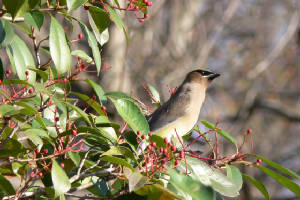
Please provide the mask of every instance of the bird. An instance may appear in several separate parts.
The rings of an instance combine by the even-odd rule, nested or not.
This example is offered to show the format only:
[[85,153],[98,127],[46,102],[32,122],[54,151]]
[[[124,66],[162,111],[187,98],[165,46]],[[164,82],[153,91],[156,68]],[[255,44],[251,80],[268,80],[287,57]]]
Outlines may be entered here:
[[197,123],[201,108],[206,96],[206,90],[211,83],[214,79],[220,76],[220,74],[207,70],[203,69],[199,69],[191,71],[187,74],[184,80],[173,95],[150,115],[147,118],[150,130],[153,135],[157,135],[163,138],[171,139],[177,138],[177,134],[181,137],[188,133],[195,125]]

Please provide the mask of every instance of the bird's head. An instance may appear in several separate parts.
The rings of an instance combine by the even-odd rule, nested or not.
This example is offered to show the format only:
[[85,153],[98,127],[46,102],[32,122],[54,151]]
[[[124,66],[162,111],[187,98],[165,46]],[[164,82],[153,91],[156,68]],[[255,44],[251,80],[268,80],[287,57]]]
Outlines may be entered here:
[[208,86],[212,81],[213,80],[219,76],[220,76],[220,74],[209,71],[208,70],[198,69],[199,70],[195,70],[188,73],[186,77],[185,82],[196,83],[202,84]]

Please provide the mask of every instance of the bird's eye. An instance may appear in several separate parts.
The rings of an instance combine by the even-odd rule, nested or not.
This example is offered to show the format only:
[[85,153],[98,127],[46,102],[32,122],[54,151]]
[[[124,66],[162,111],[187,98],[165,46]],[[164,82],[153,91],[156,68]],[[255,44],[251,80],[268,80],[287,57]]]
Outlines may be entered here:
[[199,73],[203,76],[208,76],[213,73],[210,72],[208,71],[199,70]]

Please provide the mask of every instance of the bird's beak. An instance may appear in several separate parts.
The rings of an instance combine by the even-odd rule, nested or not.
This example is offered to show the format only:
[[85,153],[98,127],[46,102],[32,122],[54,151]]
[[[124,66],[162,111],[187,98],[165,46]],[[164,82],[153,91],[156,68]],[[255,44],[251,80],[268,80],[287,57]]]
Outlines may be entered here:
[[217,73],[213,73],[208,76],[208,80],[211,81],[216,78],[220,76],[221,75]]

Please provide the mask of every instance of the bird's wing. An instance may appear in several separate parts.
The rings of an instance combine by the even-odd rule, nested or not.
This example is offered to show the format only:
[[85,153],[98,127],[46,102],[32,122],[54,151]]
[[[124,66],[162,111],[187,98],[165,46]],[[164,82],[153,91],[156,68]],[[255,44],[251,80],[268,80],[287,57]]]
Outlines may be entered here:
[[[176,120],[186,114],[185,113],[186,102],[189,101],[190,96],[185,94],[187,93],[183,93],[179,91],[177,91],[171,98],[148,117],[148,122],[150,127],[150,131],[154,132],[158,130]],[[177,89],[180,90],[181,88]]]

